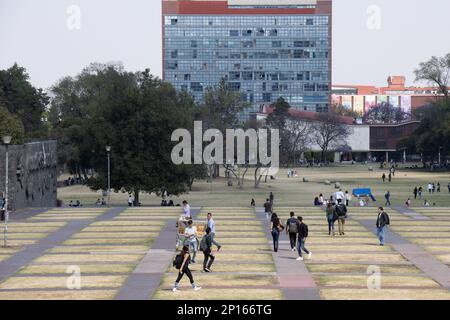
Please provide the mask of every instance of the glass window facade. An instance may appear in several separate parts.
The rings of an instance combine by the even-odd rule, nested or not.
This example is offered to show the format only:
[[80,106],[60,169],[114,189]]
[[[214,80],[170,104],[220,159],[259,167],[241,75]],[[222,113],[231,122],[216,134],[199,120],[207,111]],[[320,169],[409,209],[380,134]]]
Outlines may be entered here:
[[329,19],[328,15],[306,15],[224,15],[216,16],[194,15],[164,15],[164,80],[173,84],[177,90],[188,89],[198,101],[202,100],[206,88],[216,85],[222,77],[227,80],[231,89],[242,93],[242,99],[251,103],[253,107],[251,111],[258,111],[260,105],[275,102],[279,97],[283,97],[296,109],[321,112],[328,112],[331,87],[330,72],[330,48]]

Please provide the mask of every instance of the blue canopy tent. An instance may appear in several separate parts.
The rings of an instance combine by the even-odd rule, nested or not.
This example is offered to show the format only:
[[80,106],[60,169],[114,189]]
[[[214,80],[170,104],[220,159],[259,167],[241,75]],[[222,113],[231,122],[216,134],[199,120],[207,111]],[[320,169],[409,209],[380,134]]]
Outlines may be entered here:
[[353,195],[356,197],[369,197],[373,200],[372,201],[376,202],[376,200],[372,193],[371,189],[369,188],[360,188],[358,189],[354,189],[353,191]]

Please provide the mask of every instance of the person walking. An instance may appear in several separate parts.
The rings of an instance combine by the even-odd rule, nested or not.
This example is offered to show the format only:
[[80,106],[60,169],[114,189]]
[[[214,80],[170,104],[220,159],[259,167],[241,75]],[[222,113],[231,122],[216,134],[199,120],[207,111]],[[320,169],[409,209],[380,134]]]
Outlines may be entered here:
[[349,206],[352,199],[352,198],[351,194],[347,191],[345,191],[345,199],[347,208]]
[[411,207],[411,200],[409,197],[405,203],[406,207],[409,208]]
[[264,207],[267,219],[269,219],[269,218],[272,213],[272,206],[269,199],[266,199],[266,202],[264,203]]
[[303,218],[302,217],[298,217],[299,226],[298,239],[297,247],[299,256],[296,261],[303,261],[302,251],[306,253],[308,255],[308,259],[311,259],[312,253],[305,247],[307,236],[308,238],[308,226],[303,222]]
[[185,231],[185,236],[188,242],[188,246],[189,248],[193,254],[191,261],[192,264],[195,264],[196,262],[195,260],[198,248],[197,247],[197,230],[195,226],[193,226],[193,222],[194,221],[190,220],[188,222],[188,226]]
[[385,212],[383,207],[379,207],[378,211],[378,215],[376,223],[377,231],[377,236],[380,242],[380,246],[384,246],[385,244],[385,232],[388,225],[390,225],[390,220],[389,215]]
[[393,182],[392,181],[392,175],[393,174],[389,173],[388,178],[389,183]]
[[133,203],[134,201],[132,195],[130,194],[128,198],[128,205],[129,207],[133,207]]
[[386,203],[385,206],[387,207],[389,206],[390,208],[391,204],[390,199],[391,196],[390,191],[386,191],[388,192],[385,194]]
[[212,249],[213,239],[211,229],[210,227],[207,227],[205,231],[205,233],[206,233],[201,242],[200,248],[204,255],[203,267],[203,271],[207,273],[213,272],[210,270],[215,259],[215,257],[212,253]]
[[386,178],[386,174],[384,173],[383,172],[382,179],[383,183],[385,183]]
[[347,207],[342,202],[339,198],[338,203],[335,208],[338,218],[339,234],[341,235],[345,235],[345,225],[347,213]]
[[183,213],[185,220],[191,220],[192,218],[191,212],[190,210],[190,206],[186,200],[185,199],[182,203],[183,209]]
[[276,213],[273,213],[271,219],[270,229],[272,236],[273,240],[273,244],[274,252],[278,252],[279,242],[279,237],[283,227],[282,228],[281,222]]
[[448,190],[450,195],[450,182],[448,185]]
[[215,239],[216,231],[215,226],[215,222],[212,217],[212,213],[208,213],[207,216],[207,228],[210,228],[210,235],[212,244],[213,244],[217,247],[217,251],[220,251],[221,247],[221,246]]
[[417,200],[418,193],[418,189],[419,188],[415,187],[413,192],[415,200],[416,198]]
[[418,190],[418,195],[419,199],[422,199],[423,189],[421,185]]
[[182,249],[181,253],[177,256],[174,262],[174,265],[179,271],[178,275],[173,288],[173,292],[178,292],[179,290],[178,291],[179,284],[184,275],[185,274],[186,274],[190,281],[193,290],[197,291],[201,289],[201,287],[197,286],[194,281],[192,273],[189,268],[189,263],[190,265],[191,260],[189,252],[189,248],[185,245]]
[[286,233],[289,237],[291,249],[292,252],[296,250],[296,248],[299,226],[298,220],[295,216],[295,212],[290,212],[290,218],[287,220],[286,225]]
[[338,219],[337,214],[335,208],[332,204],[333,203],[328,203],[326,210],[326,215],[328,223],[328,229],[330,237],[332,233],[333,236],[335,236],[335,221]]
[[272,205],[273,207],[274,201],[274,196],[273,192],[270,192],[269,198],[271,206]]
[[437,184],[437,193],[440,193],[441,191],[441,185],[439,181]]
[[428,190],[429,194],[432,194],[433,186],[430,182],[428,185]]

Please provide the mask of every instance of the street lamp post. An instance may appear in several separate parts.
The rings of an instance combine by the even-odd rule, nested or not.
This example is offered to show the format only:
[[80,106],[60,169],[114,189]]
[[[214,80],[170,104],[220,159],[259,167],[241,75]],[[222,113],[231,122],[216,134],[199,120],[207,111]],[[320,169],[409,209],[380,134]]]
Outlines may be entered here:
[[438,158],[439,167],[441,164],[441,152],[442,148],[443,147],[439,146],[439,160]]
[[5,173],[5,195],[4,208],[5,212],[4,213],[5,217],[4,222],[4,247],[7,247],[8,235],[8,223],[9,217],[8,206],[9,178],[9,146],[11,142],[12,138],[11,136],[3,136],[2,138],[4,145],[5,143],[6,151]]
[[110,196],[111,192],[110,179],[110,158],[111,146],[106,146],[107,155],[108,169],[108,205],[110,208],[111,204],[111,200]]

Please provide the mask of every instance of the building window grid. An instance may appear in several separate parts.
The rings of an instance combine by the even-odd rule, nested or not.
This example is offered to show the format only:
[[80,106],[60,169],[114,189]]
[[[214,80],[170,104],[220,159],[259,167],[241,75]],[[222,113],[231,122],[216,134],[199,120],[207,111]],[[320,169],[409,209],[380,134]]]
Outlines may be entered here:
[[[202,17],[199,22],[198,17],[178,16],[174,17],[166,17],[165,48],[166,67],[165,72],[167,79],[171,79],[177,89],[185,89],[194,83],[195,97],[200,100],[206,87],[215,85],[222,76],[229,79],[234,90],[240,90],[252,103],[271,102],[283,95],[294,107],[311,110],[322,111],[328,108],[328,97],[330,93],[329,70],[329,57],[325,54],[329,51],[328,16],[313,17],[312,26],[306,26],[306,17],[297,16],[293,17],[232,17],[231,22],[229,17]],[[316,58],[294,58],[294,48],[307,49]],[[297,72],[308,71],[315,76],[307,80],[297,80]],[[197,41],[195,59],[189,37],[204,38]],[[264,53],[273,56],[278,54],[278,58],[264,59]],[[302,30],[292,30],[292,25],[303,25]],[[171,53],[177,51],[178,61],[173,61]],[[315,44],[312,46],[295,44],[296,41]],[[268,50],[272,45],[273,41],[277,41],[275,50]],[[168,24],[168,20],[177,19],[176,25]],[[273,80],[267,75],[277,73]],[[245,30],[252,30],[246,35],[242,35]],[[230,79],[230,72],[235,75],[235,79]],[[242,41],[248,41],[244,49]],[[205,65],[210,65],[206,74]],[[189,81],[186,80],[185,74],[189,74]],[[259,58],[254,58],[259,51]],[[235,71],[238,64],[240,71]],[[178,70],[171,70],[175,65]],[[230,34],[231,29],[237,31]],[[270,95],[271,101],[266,101]],[[284,57],[278,61],[280,55]]]

